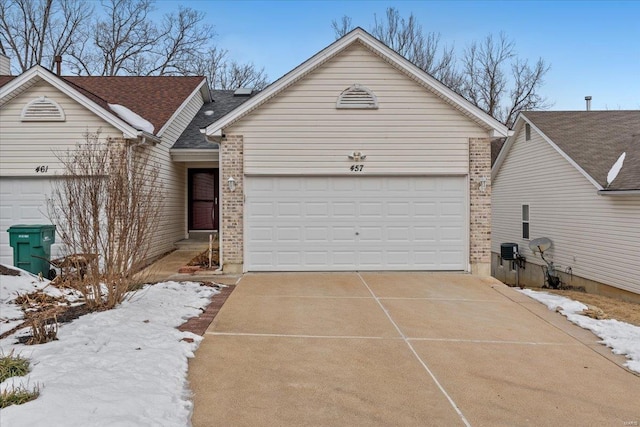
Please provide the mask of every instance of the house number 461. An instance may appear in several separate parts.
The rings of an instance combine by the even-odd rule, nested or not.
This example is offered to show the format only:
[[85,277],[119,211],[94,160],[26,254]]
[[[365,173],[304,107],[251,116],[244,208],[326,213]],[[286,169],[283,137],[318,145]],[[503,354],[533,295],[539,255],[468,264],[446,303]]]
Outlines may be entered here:
[[44,173],[48,172],[48,166],[46,165],[40,165],[35,168],[35,172],[38,173]]
[[360,164],[353,164],[355,165],[351,165],[350,170],[353,172],[359,172],[363,171],[364,165]]

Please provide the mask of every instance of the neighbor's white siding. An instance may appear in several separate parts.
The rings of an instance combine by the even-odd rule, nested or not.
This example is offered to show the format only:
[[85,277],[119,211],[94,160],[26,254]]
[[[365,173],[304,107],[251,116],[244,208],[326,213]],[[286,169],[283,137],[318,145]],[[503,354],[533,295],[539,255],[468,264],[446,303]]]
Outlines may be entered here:
[[[355,44],[226,130],[225,134],[244,135],[244,170],[246,175],[353,174],[349,168],[354,162],[347,157],[352,151],[360,151],[367,156],[361,175],[404,174],[468,174],[469,137],[487,137],[487,132],[470,119],[377,56],[360,44]],[[336,102],[342,91],[356,83],[365,86],[377,96],[379,106],[378,110],[336,109]]]
[[[86,108],[43,81],[41,81],[0,108],[0,124],[2,128],[2,142],[0,146],[0,174],[4,177],[36,177],[40,179],[50,179],[62,171],[54,153],[74,148],[77,143],[85,140],[83,134],[101,129],[101,138],[112,137],[121,138],[123,133],[105,122]],[[163,191],[163,209],[159,226],[152,238],[152,242],[149,257],[156,257],[173,249],[175,242],[184,238],[186,231],[186,219],[184,205],[184,195],[186,191],[186,175],[184,163],[171,162],[169,150],[204,102],[199,91],[166,129],[162,136],[162,142],[148,149],[152,150],[153,161],[159,166],[161,187],[157,191]],[[20,115],[23,107],[30,101],[41,96],[46,96],[56,101],[65,110],[66,122],[21,122]],[[18,215],[15,209],[5,209],[2,218],[3,223],[12,224],[17,222],[36,221],[32,218]],[[36,173],[37,166],[49,166],[46,173]],[[47,211],[44,202],[41,211]]]
[[535,257],[528,248],[528,241],[521,239],[521,204],[526,203],[530,204],[530,238],[549,237],[554,245],[548,253],[550,258],[564,271],[570,267],[575,275],[640,294],[640,197],[607,197],[598,195],[595,187],[532,129],[532,140],[524,141],[524,130],[519,135],[493,182],[492,195],[492,251],[499,253],[501,243],[514,242],[519,244],[520,250],[530,263],[544,264],[539,257]]
[[186,237],[187,227],[185,208],[185,194],[187,190],[186,170],[185,163],[172,161],[169,151],[179,137],[203,104],[203,99],[199,91],[168,126],[162,135],[162,142],[153,147],[153,158],[160,167],[160,180],[164,194],[163,201],[163,209],[158,229],[152,238],[150,257],[155,257],[168,252],[175,248],[174,243]]
[[[74,148],[77,143],[85,141],[86,132],[94,133],[101,128],[101,137],[122,137],[122,132],[113,127],[78,103],[45,82],[41,81],[0,107],[1,142],[0,147],[0,175],[5,176],[53,176],[57,172],[61,172],[60,165],[55,153]],[[23,107],[32,100],[40,96],[45,96],[57,102],[64,110],[66,118],[65,122],[22,122],[20,118]],[[37,166],[49,166],[45,173],[36,172]]]

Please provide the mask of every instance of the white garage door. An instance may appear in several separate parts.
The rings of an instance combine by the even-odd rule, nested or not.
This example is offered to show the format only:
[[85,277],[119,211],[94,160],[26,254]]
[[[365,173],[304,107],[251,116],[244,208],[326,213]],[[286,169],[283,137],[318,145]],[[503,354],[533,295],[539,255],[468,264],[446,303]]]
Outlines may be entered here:
[[[0,263],[4,264],[13,265],[13,251],[9,243],[9,235],[7,231],[10,226],[18,224],[51,224],[47,217],[46,198],[51,191],[51,180],[47,178],[30,178],[24,177],[16,178],[0,177]],[[56,245],[52,249],[52,256],[56,255]]]
[[394,270],[465,270],[467,261],[466,252],[467,240],[466,177],[248,177],[246,181],[246,225],[245,268],[250,271]]

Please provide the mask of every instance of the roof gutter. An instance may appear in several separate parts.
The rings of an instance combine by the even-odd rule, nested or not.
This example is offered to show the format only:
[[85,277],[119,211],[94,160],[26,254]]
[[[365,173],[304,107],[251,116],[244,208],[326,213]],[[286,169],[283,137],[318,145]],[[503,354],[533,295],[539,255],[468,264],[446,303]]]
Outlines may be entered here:
[[599,190],[597,191],[598,195],[605,196],[635,196],[640,195],[640,189],[636,189],[632,190]]
[[137,131],[137,136],[139,140],[141,145],[147,144],[150,143],[153,145],[160,144],[161,142],[161,138],[159,137],[144,131]]

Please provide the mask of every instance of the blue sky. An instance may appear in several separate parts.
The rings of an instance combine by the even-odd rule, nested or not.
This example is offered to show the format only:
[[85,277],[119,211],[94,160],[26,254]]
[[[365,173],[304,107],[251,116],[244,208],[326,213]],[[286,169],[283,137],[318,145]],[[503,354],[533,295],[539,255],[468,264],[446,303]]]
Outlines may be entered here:
[[[205,12],[209,22],[215,26],[217,45],[228,50],[231,57],[242,62],[250,62],[264,68],[272,82],[336,40],[330,23],[348,14],[356,25],[370,31],[375,15],[382,17],[387,7],[393,6],[406,18],[413,12],[425,30],[440,33],[441,42],[454,45],[460,53],[470,41],[481,39],[488,34],[503,31],[515,42],[517,53],[533,62],[541,57],[551,65],[542,92],[553,104],[553,110],[583,110],[585,105],[584,95],[592,95],[592,109],[640,109],[640,1],[343,1],[190,1],[188,6]],[[157,4],[160,11],[175,9],[180,2],[164,0]]]

